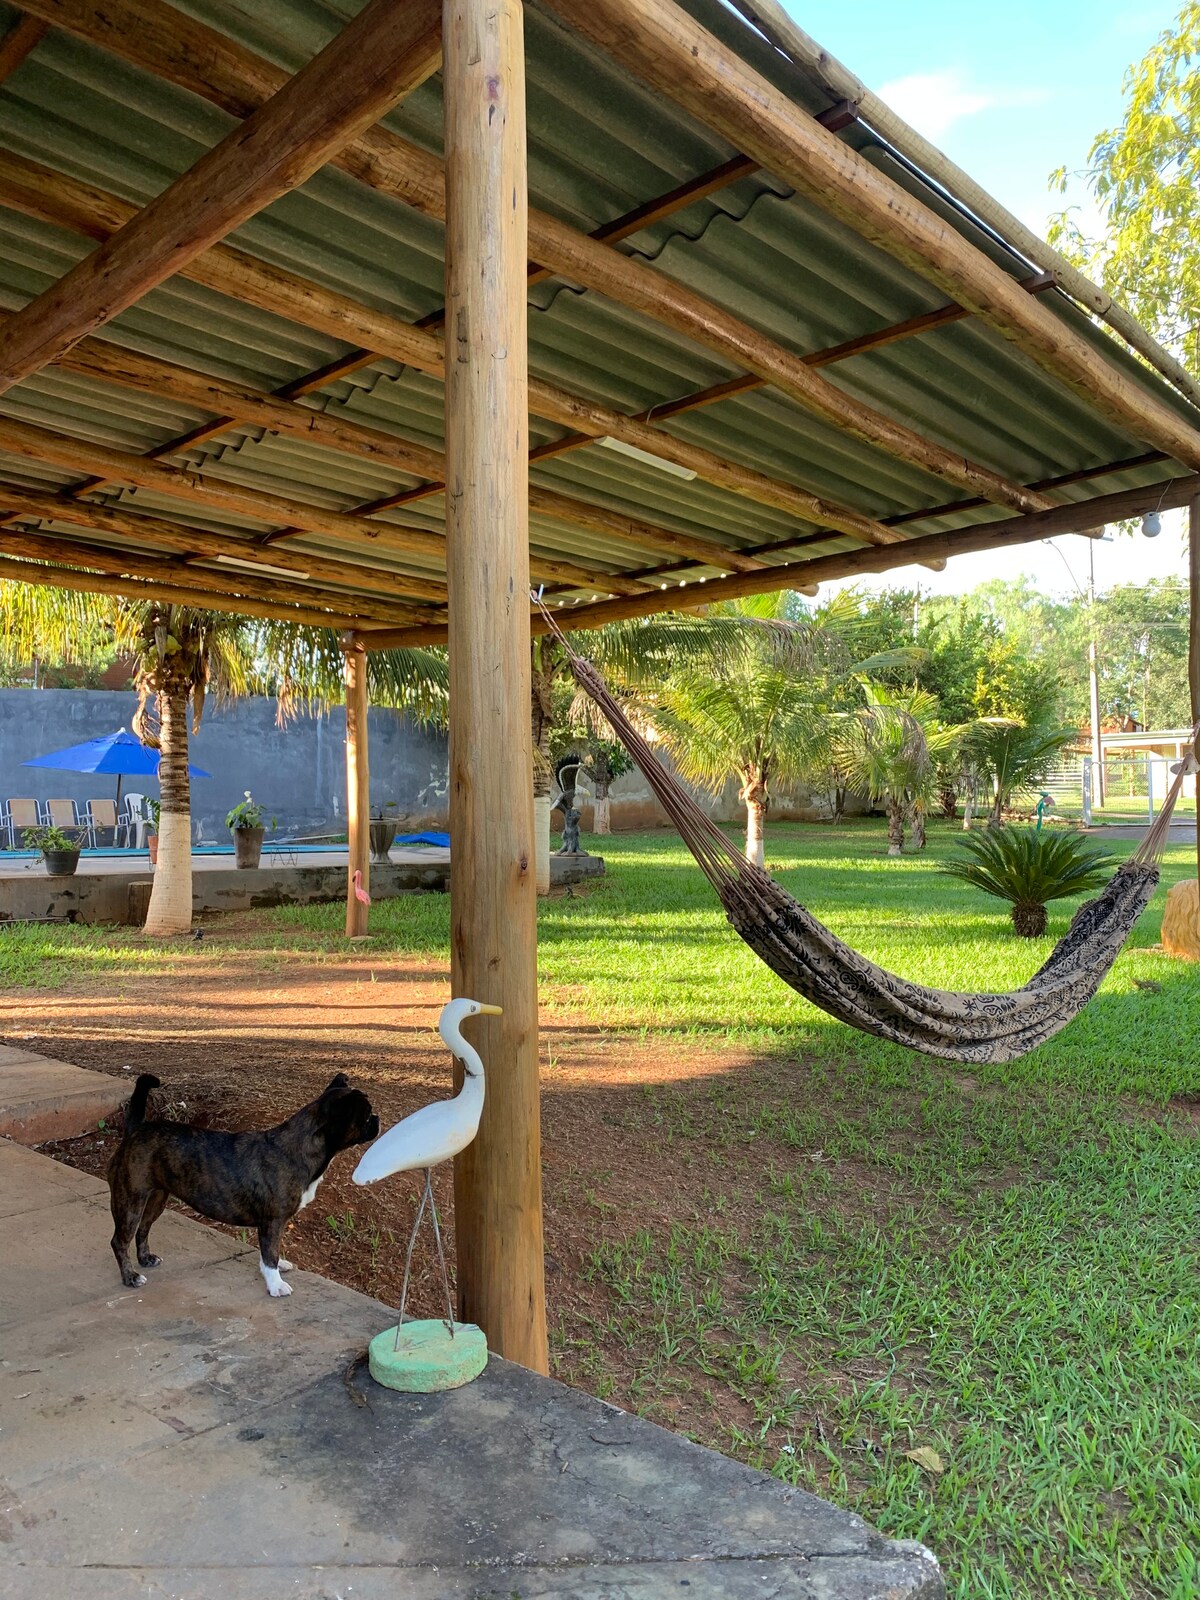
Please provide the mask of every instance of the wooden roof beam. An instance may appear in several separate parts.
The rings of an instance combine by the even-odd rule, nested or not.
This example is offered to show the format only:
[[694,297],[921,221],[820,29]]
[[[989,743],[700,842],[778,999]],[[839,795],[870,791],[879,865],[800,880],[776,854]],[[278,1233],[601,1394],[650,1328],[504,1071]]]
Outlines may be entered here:
[[104,574],[57,565],[48,565],[0,556],[0,581],[19,582],[133,599],[179,604],[251,617],[362,632],[364,638],[372,638],[378,625],[356,618],[351,611],[286,606],[261,599],[220,594],[166,580],[148,581],[125,576]]
[[[65,370],[218,414],[218,422],[197,427],[147,453],[147,459],[163,459],[236,424],[250,424],[421,477],[427,494],[440,492],[445,472],[444,455],[431,447],[240,384],[213,377],[92,338],[83,341],[58,361]],[[762,562],[713,540],[685,534],[535,486],[531,487],[531,506],[544,514],[652,551],[688,555],[704,565],[719,561],[735,570],[753,570]],[[358,505],[352,514],[366,517],[406,502],[408,495],[403,492]],[[101,486],[105,480],[92,477],[70,492],[87,493]],[[267,542],[273,543],[284,534],[273,534]]]
[[9,320],[0,361],[0,394],[52,361],[78,339],[108,321],[278,197],[305,182],[342,147],[439,68],[441,56],[441,8],[436,0],[411,0],[399,7],[391,0],[369,0],[363,10],[295,77],[101,246]]
[[377,568],[338,560],[291,545],[266,550],[247,539],[196,528],[118,506],[90,502],[11,485],[0,485],[0,520],[7,525],[29,519],[59,523],[120,537],[134,553],[158,549],[202,559],[224,558],[263,568],[293,567],[313,578],[386,603],[390,610],[407,610],[414,621],[422,616],[422,608],[404,604],[401,586],[390,573]]
[[[184,267],[181,275],[229,297],[257,307],[442,378],[444,373],[444,353],[440,336],[316,285],[220,243]],[[529,385],[531,412],[573,432],[615,437],[695,472],[702,479],[728,491],[874,543],[898,542],[902,537],[870,517],[681,440],[609,408],[536,378]],[[11,153],[0,150],[0,204],[57,225],[103,238],[135,211],[128,202]]]
[[[529,253],[538,264],[669,326],[765,379],[805,408],[888,453],[1001,504],[1027,511],[1043,504],[1016,484],[852,397],[808,368],[801,358],[715,304],[645,264],[624,255],[543,212],[531,209],[529,216]],[[282,79],[280,70],[212,30],[172,11],[168,20],[159,0],[106,0],[102,8],[80,0],[30,0],[37,13],[242,117]],[[445,218],[445,184],[441,161],[387,130],[371,127],[340,151],[333,162],[361,181],[439,220]],[[530,405],[536,413],[558,422],[543,406],[547,386],[530,385]],[[840,147],[841,142],[809,116],[818,134]],[[355,341],[372,349],[373,340]]]
[[[850,551],[774,567],[769,573],[741,574],[701,585],[688,583],[686,600],[675,586],[654,596],[577,606],[562,609],[562,624],[573,630],[603,626],[610,622],[784,589],[811,585],[855,575],[883,572],[915,562],[1010,547],[1057,536],[1089,532],[1102,524],[1186,505],[1200,493],[1200,473],[1141,488],[1017,517],[971,529],[932,534],[910,540],[906,545]],[[372,636],[369,649],[445,643],[445,628],[438,623],[397,630],[386,630]],[[547,632],[545,621],[536,609],[530,618],[533,634]]]
[[1010,340],[1029,357],[1122,429],[1172,455],[1192,469],[1200,467],[1200,433],[1189,421],[1123,371],[1042,304],[1022,292],[1018,283],[951,225],[815,121],[698,24],[673,0],[546,0],[567,23],[649,85],[669,97],[824,210],[928,280]]
[[298,605],[313,614],[322,602],[366,620],[396,627],[404,608],[390,608],[361,595],[323,593],[320,588],[275,577],[258,577],[224,567],[211,568],[186,564],[182,558],[136,553],[83,540],[22,529],[7,528],[0,532],[0,554],[88,567],[108,574],[171,582],[228,597],[234,595],[271,602]]

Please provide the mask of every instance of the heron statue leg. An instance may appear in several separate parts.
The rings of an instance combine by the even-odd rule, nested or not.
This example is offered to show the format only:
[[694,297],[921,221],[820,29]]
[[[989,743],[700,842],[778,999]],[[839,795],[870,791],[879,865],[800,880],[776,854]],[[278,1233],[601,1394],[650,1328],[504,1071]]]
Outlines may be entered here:
[[454,1338],[454,1317],[444,1250],[432,1187],[431,1169],[426,1168],[424,1185],[416,1217],[409,1237],[396,1331],[395,1347],[398,1351],[410,1276],[411,1264],[417,1236],[428,1203],[431,1212],[442,1281],[448,1314],[446,1321],[449,1334]]

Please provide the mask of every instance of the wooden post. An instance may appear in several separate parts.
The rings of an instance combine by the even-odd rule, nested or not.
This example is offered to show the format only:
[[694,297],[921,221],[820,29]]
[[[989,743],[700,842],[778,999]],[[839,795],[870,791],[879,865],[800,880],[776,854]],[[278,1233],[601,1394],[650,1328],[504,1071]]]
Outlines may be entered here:
[[363,937],[368,931],[369,905],[358,897],[357,888],[369,894],[370,857],[369,852],[369,775],[367,661],[362,642],[353,634],[346,642],[344,654],[345,670],[346,752],[348,842],[348,870],[346,912],[346,937]]
[[454,994],[501,1006],[504,1015],[471,1024],[488,1077],[479,1135],[455,1162],[455,1223],[460,1316],[482,1326],[492,1350],[537,1371],[547,1371],[541,1195],[530,683],[526,277],[527,215],[523,22],[521,0],[445,0],[443,21],[448,210],[446,237],[446,489],[450,676],[451,975]]

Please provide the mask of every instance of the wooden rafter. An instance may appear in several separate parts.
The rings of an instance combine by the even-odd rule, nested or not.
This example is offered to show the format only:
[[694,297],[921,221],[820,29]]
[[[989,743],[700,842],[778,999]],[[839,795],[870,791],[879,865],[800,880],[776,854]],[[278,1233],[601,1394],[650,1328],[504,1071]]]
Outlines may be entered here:
[[[532,210],[529,219],[529,250],[533,260],[713,349],[725,359],[756,374],[826,421],[902,460],[1005,506],[1028,511],[1044,504],[1001,475],[917,434],[913,429],[858,400],[820,376],[791,351],[692,290],[545,213]],[[75,0],[38,0],[37,14],[73,28],[87,38],[241,116],[279,80],[279,70],[197,23],[164,29],[159,0],[107,0],[102,9]],[[337,154],[334,163],[366,183],[439,220],[445,217],[444,171],[437,158],[386,130],[372,127]],[[818,134],[836,144],[841,141],[809,118]],[[531,386],[531,408],[546,416]]]
[[9,320],[0,361],[0,393],[40,369],[85,334],[102,325],[271,202],[304,182],[344,145],[439,68],[441,52],[441,12],[436,0],[411,0],[399,7],[391,0],[368,0],[368,4],[302,71],[101,246]]
[[335,559],[290,544],[274,550],[264,549],[248,539],[199,529],[127,508],[66,497],[10,485],[0,485],[0,520],[10,524],[13,520],[63,523],[121,537],[129,548],[167,550],[198,558],[228,557],[257,566],[296,566],[313,578],[350,590],[386,598],[389,604],[400,608],[405,602],[403,579],[388,570]]
[[[183,268],[181,275],[223,294],[441,378],[445,370],[441,337],[392,315],[360,304],[223,244],[215,246]],[[903,538],[874,519],[680,439],[608,407],[541,380],[531,379],[529,387],[531,411],[553,423],[593,438],[611,436],[696,473],[702,479],[735,494],[872,543],[891,543]],[[0,151],[0,203],[23,213],[100,239],[122,224],[135,209],[117,197],[8,152]]]
[[[85,339],[57,363],[72,372],[219,414],[221,433],[231,425],[247,423],[424,478],[430,494],[442,491],[445,469],[444,455],[432,447],[273,395],[115,346],[99,339]],[[642,548],[686,555],[703,564],[723,564],[734,570],[753,570],[761,562],[715,540],[681,533],[546,489],[530,490],[533,509],[572,525],[590,529]],[[162,459],[185,449],[196,438],[209,437],[206,424],[147,453],[147,459]],[[354,508],[353,515],[369,516],[406,502],[406,494],[386,496]],[[89,478],[71,492],[88,493],[101,486],[103,479]],[[604,574],[590,574],[588,582]],[[270,543],[283,535],[273,533]]]
[[1108,360],[1070,326],[1021,289],[1014,279],[942,218],[846,144],[832,136],[698,24],[673,0],[546,0],[552,10],[595,45],[612,55],[643,81],[675,101],[817,205],[941,289],[1012,342],[1040,366],[1118,426],[1193,467],[1200,467],[1200,430]]
[[9,528],[0,533],[0,554],[87,568],[112,575],[125,575],[143,580],[164,581],[220,595],[296,605],[311,612],[324,605],[370,622],[396,626],[404,620],[395,613],[405,611],[405,607],[390,607],[368,597],[323,591],[314,585],[287,581],[281,577],[259,577],[225,567],[204,567],[187,564],[179,558],[132,552],[82,539]]
[[[862,549],[776,566],[767,574],[741,574],[703,584],[688,584],[686,597],[671,589],[676,606],[693,607],[775,590],[830,581],[856,575],[883,572],[924,559],[942,559],[970,553],[1007,548],[1065,534],[1090,532],[1102,525],[1184,505],[1200,493],[1200,473],[984,525],[922,536],[901,547]],[[673,608],[661,592],[657,597],[613,601],[563,608],[562,619],[571,629],[585,629]],[[444,626],[433,624],[373,634],[370,649],[441,643],[446,639]],[[546,631],[542,620],[536,612],[530,621],[534,634]]]

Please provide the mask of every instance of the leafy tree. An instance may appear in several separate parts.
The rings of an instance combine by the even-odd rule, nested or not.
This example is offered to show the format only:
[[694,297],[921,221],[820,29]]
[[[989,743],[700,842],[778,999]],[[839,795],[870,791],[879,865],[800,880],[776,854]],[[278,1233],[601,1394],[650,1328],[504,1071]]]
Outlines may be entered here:
[[861,686],[866,703],[840,719],[835,737],[837,763],[852,788],[885,805],[888,822],[888,855],[901,855],[907,822],[911,827],[916,848],[925,848],[925,821],[935,790],[938,758],[951,752],[959,741],[961,730],[940,723],[936,698],[922,689],[893,690],[867,681]]
[[1076,737],[1076,729],[1044,721],[1024,723],[1008,719],[990,719],[976,724],[969,734],[970,747],[992,789],[992,803],[988,821],[988,828],[1000,828],[1004,811],[1017,793],[1040,786],[1059,763],[1065,746]]
[[[1200,366],[1200,2],[1187,0],[1175,22],[1125,75],[1125,112],[1119,125],[1101,132],[1093,143],[1083,176],[1098,203],[1105,223],[1102,237],[1094,238],[1085,233],[1071,207],[1051,221],[1050,241],[1120,300],[1193,371]],[[1064,167],[1051,174],[1051,185],[1064,193],[1068,179]]]
[[1101,713],[1116,716],[1129,714],[1148,728],[1188,727],[1191,721],[1187,660],[1189,599],[1186,584],[1171,580],[1153,580],[1142,586],[1121,584],[1100,598],[1096,611]]

